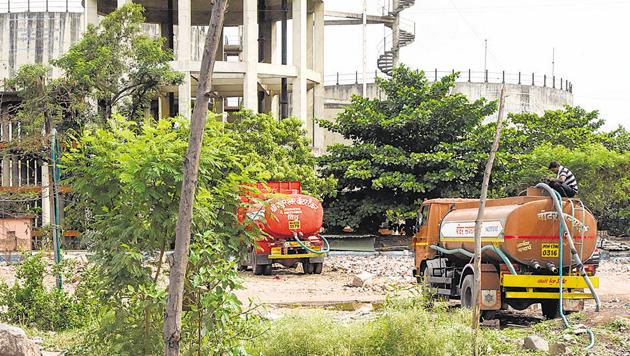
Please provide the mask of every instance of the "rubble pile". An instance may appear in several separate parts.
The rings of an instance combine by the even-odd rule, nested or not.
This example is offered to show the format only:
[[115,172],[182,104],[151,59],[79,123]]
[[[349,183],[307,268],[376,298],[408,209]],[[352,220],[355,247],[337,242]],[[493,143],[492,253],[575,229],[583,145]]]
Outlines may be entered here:
[[598,268],[598,272],[611,272],[617,274],[630,274],[630,260],[625,260],[618,259],[620,260],[610,260],[601,262]]
[[325,265],[332,271],[339,271],[354,275],[358,275],[362,273],[368,273],[376,277],[395,280],[411,278],[414,264],[413,255],[391,255],[375,254],[377,255],[362,256],[358,255],[330,256],[326,259]]

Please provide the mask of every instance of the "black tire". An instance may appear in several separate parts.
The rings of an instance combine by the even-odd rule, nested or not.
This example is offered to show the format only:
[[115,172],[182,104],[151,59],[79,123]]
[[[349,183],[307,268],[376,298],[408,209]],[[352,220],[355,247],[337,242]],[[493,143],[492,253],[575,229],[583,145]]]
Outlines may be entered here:
[[559,304],[559,300],[553,299],[551,300],[545,300],[541,301],[541,307],[543,316],[545,316],[547,320],[548,319],[554,319],[559,317],[560,315]]
[[271,275],[272,273],[272,264],[265,264],[267,265],[262,265],[263,267],[263,274],[266,275]]
[[473,303],[474,295],[473,297],[474,279],[474,274],[469,274],[465,276],[462,284],[461,293],[460,291],[461,297],[461,303],[462,307],[471,309],[473,307]]
[[264,273],[265,265],[260,264],[262,265],[255,264],[253,267],[253,271],[254,275],[262,275]]
[[323,263],[321,262],[317,263],[313,263],[313,273],[316,274],[321,274],[323,269]]
[[305,274],[312,274],[314,269],[314,264],[312,263],[307,259],[306,259],[302,261],[302,263],[303,269]]

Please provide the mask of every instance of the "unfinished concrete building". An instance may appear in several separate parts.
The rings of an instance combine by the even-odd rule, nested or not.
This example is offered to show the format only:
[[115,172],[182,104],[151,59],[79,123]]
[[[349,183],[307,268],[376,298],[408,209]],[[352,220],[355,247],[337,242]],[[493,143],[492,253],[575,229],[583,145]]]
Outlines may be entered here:
[[[324,103],[323,63],[324,59],[324,5],[322,0],[229,0],[213,77],[214,101],[211,108],[227,117],[229,113],[243,108],[258,112],[270,113],[277,118],[293,116],[301,119],[316,153],[323,149],[323,131],[317,128],[314,118],[323,117]],[[9,109],[19,103],[19,98],[4,86],[4,80],[13,76],[22,65],[30,63],[47,63],[63,54],[78,40],[85,29],[130,0],[0,0],[0,145],[17,138],[19,134],[19,124],[9,117]],[[171,66],[184,74],[184,82],[178,87],[164,88],[164,95],[154,100],[154,114],[161,117],[177,115],[191,116],[207,25],[211,10],[209,1],[195,0],[133,0],[145,8],[146,24],[145,28],[151,35],[163,35],[176,56]],[[4,154],[0,159],[0,190],[25,190],[42,191],[42,198],[36,205],[41,206],[42,214],[36,218],[35,226],[50,224],[51,220],[47,189],[44,182],[48,182],[46,165],[41,161]],[[56,69],[49,74],[53,77],[61,75]]]

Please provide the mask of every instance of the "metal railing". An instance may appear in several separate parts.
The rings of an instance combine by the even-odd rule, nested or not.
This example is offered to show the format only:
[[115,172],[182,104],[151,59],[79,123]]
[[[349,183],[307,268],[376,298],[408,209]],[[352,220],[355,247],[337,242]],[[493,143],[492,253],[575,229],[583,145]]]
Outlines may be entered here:
[[[426,78],[431,82],[437,81],[448,75],[459,72],[456,82],[489,83],[499,84],[501,83],[554,88],[572,93],[572,83],[565,78],[543,74],[539,74],[522,72],[509,73],[504,71],[499,72],[485,71],[472,71],[471,69],[458,71],[452,70],[447,71],[435,69],[424,70]],[[363,76],[362,72],[357,71],[353,73],[343,73],[325,74],[324,79],[325,85],[346,85],[359,84],[363,82]],[[366,73],[366,82],[373,83],[377,77],[388,78],[383,74],[379,75],[378,71]]]

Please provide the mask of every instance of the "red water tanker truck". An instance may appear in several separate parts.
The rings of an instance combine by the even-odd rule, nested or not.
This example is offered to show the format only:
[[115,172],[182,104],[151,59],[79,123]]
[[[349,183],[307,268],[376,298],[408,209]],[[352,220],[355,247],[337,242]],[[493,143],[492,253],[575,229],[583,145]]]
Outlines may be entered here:
[[[302,266],[305,274],[318,274],[322,272],[324,258],[329,249],[328,242],[319,234],[323,221],[323,210],[321,202],[312,196],[301,194],[301,182],[291,181],[289,182],[270,182],[256,184],[260,193],[255,197],[264,202],[260,204],[252,204],[247,210],[246,214],[248,218],[255,221],[262,231],[262,236],[255,244],[248,247],[247,255],[242,262],[242,267],[251,267],[256,275],[270,275],[272,271],[272,264],[277,263],[289,267],[295,267],[299,262]],[[244,221],[244,215],[239,218]]]

